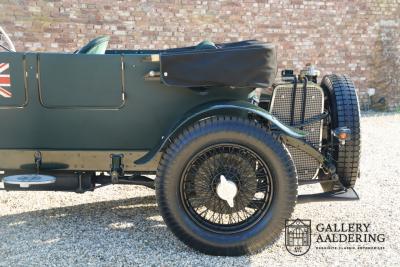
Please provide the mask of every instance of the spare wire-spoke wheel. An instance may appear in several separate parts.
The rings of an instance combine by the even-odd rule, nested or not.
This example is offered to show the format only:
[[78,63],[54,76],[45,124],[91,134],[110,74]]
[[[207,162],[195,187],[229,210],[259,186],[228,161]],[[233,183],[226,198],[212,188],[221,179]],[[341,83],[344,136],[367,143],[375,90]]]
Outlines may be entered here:
[[16,52],[15,47],[13,43],[4,29],[0,26],[0,48],[1,48],[7,51],[12,52]]
[[297,196],[297,179],[293,163],[287,151],[281,143],[270,135],[267,130],[255,122],[243,118],[221,117],[212,117],[193,124],[176,136],[164,152],[157,172],[156,185],[157,202],[164,220],[173,233],[186,244],[204,253],[216,255],[241,255],[255,252],[276,240],[279,236],[294,207]]
[[328,138],[322,141],[326,144],[332,144],[333,149],[326,151],[334,161],[336,166],[336,172],[339,176],[340,186],[335,182],[321,184],[323,190],[328,192],[334,190],[339,189],[343,186],[347,188],[351,188],[355,186],[356,181],[359,177],[360,165],[361,142],[360,127],[360,113],[358,100],[356,90],[354,85],[350,78],[344,75],[327,75],[322,80],[321,85],[328,97],[328,101],[327,105],[330,115],[329,129],[335,129],[339,127],[345,127],[349,129],[351,133],[351,139],[345,142],[345,144],[340,144],[336,138],[332,140],[331,132],[328,132]]

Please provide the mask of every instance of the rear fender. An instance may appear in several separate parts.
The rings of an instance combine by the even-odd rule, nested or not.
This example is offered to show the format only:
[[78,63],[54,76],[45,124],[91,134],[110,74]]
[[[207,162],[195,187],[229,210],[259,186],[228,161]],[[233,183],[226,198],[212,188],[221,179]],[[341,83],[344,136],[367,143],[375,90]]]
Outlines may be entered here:
[[155,147],[142,157],[135,161],[135,164],[144,164],[148,162],[161,150],[165,147],[171,138],[189,123],[198,120],[207,116],[211,116],[217,114],[222,111],[243,111],[257,115],[267,120],[273,124],[286,134],[295,138],[303,138],[307,135],[305,132],[286,125],[281,122],[275,117],[265,110],[255,105],[245,101],[220,101],[216,102],[211,102],[200,105],[187,112],[174,126],[170,128]]

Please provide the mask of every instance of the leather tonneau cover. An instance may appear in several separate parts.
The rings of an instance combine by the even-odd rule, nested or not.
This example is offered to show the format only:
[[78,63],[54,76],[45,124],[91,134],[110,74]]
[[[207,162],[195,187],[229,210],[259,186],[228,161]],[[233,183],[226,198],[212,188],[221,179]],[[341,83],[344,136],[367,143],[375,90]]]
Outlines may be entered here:
[[277,71],[276,49],[274,45],[253,40],[238,42],[221,44],[217,44],[215,48],[200,49],[196,46],[165,50],[160,53],[161,74],[161,78],[164,83],[168,85],[185,87],[224,86],[241,87],[269,87],[274,81]]

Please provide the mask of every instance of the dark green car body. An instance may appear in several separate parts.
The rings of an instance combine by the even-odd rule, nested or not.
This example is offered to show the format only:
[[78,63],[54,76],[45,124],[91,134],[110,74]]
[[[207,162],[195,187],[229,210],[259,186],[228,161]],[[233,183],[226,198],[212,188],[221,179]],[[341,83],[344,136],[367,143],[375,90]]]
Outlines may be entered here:
[[[0,178],[6,191],[21,190],[68,191],[82,193],[111,184],[140,185],[156,190],[157,203],[164,221],[176,236],[187,245],[207,254],[237,256],[255,252],[276,240],[289,218],[298,200],[357,200],[358,196],[352,188],[359,174],[360,129],[359,108],[354,85],[347,76],[326,75],[319,86],[317,82],[318,71],[310,64],[296,76],[292,70],[282,70],[280,79],[276,79],[277,70],[276,51],[273,45],[253,40],[222,44],[203,42],[195,46],[163,50],[105,50],[110,37],[100,36],[73,53],[17,53],[3,46],[8,51],[0,54]],[[321,183],[324,193],[298,196],[297,185]]]
[[[2,123],[0,145],[0,169],[19,169],[32,163],[34,152],[39,151],[43,154],[43,163],[48,162],[57,165],[56,169],[79,170],[107,170],[109,166],[109,156],[113,153],[121,153],[125,155],[124,163],[127,170],[155,170],[157,163],[156,154],[165,144],[166,137],[183,125],[188,117],[199,118],[210,112],[231,112],[245,114],[253,110],[270,121],[275,119],[266,112],[248,102],[248,95],[254,88],[211,87],[206,89],[167,86],[158,80],[149,80],[144,77],[151,71],[160,69],[159,63],[146,60],[152,52],[146,51],[131,51],[127,54],[115,52],[111,54],[98,55],[86,54],[39,53],[16,53],[6,52],[0,53],[0,63],[9,63],[10,87],[11,97],[0,97],[0,119]],[[286,132],[292,131],[287,127]],[[147,157],[141,158],[147,153]]]

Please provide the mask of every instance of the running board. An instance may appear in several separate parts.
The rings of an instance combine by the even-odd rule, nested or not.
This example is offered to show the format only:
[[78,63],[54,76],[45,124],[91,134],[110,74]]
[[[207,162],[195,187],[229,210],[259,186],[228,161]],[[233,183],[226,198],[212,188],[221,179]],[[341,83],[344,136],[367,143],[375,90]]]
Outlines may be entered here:
[[320,193],[312,194],[299,195],[298,198],[297,203],[300,204],[312,202],[316,202],[335,201],[353,201],[358,200],[360,199],[358,195],[354,189],[352,188],[347,188],[349,189],[339,190],[333,191]]

